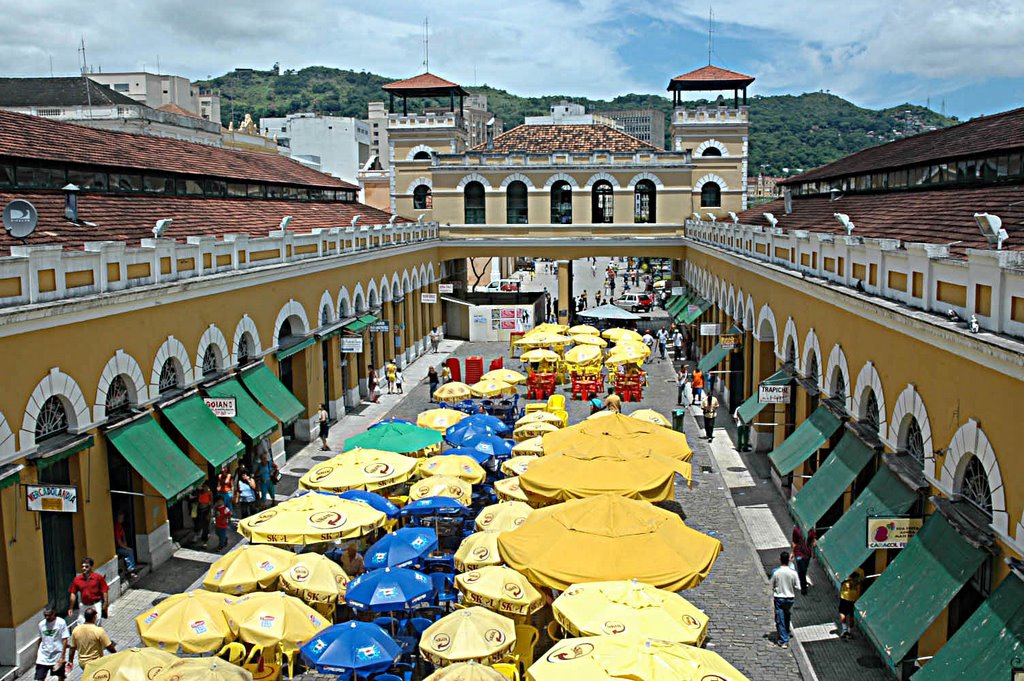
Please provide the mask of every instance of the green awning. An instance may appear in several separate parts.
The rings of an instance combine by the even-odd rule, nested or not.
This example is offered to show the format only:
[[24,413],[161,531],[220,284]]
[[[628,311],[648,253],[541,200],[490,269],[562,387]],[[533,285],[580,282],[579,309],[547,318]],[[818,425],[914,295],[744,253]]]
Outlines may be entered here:
[[847,432],[820,467],[799,491],[791,502],[791,510],[797,522],[805,532],[816,524],[850,485],[874,455],[874,451],[852,433]]
[[140,475],[163,497],[169,501],[175,500],[206,478],[206,474],[194,464],[173,442],[152,416],[147,415],[105,433],[108,439]]
[[[739,417],[744,424],[750,424],[753,420],[767,405],[759,402],[758,390],[755,388],[754,393],[749,397],[738,407],[737,412]],[[784,370],[779,370],[760,383],[766,385],[786,385],[792,380],[792,376]]]
[[198,395],[192,395],[160,409],[165,417],[204,458],[218,470],[244,451],[244,446],[240,439],[210,410]]
[[94,439],[93,435],[81,436],[69,435],[56,446],[51,446],[51,441],[47,439],[47,444],[41,447],[39,451],[30,460],[38,470],[43,470],[52,465],[64,460],[81,451],[91,448],[94,444]]
[[1008,671],[1024,659],[1024,582],[1015,574],[1009,574],[994,591],[924,667],[913,676],[914,681],[946,681],[950,679],[1008,679]]
[[276,360],[282,360],[292,356],[316,343],[316,337],[310,337],[292,345],[275,353]]
[[711,307],[712,303],[706,300],[698,299],[688,304],[676,317],[676,321],[685,324],[691,324],[706,311]]
[[722,362],[729,353],[730,349],[722,347],[721,343],[717,343],[698,363],[698,369],[704,373],[712,369]]
[[846,513],[816,543],[816,552],[826,572],[837,587],[859,566],[869,557],[873,550],[866,547],[867,515],[902,515],[912,506],[917,497],[916,493],[908,488],[887,466],[882,466],[876,473],[867,487],[857,498]]
[[0,491],[16,484],[20,483],[20,472],[24,467],[24,465],[18,464],[6,464],[0,467]]
[[370,322],[365,322],[360,319],[358,319],[353,322],[347,325],[344,330],[349,332],[358,333],[364,330],[368,325],[369,327]]
[[668,301],[666,308],[670,316],[674,317],[680,313],[688,304],[691,298],[691,294],[687,293],[679,296],[675,296]]
[[798,428],[776,448],[769,453],[769,458],[781,475],[788,475],[811,456],[815,452],[824,445],[841,425],[841,421],[837,418],[824,406],[819,406]]
[[[855,616],[863,631],[890,668],[894,669],[985,559],[988,553],[966,541],[941,513],[934,513],[925,522],[922,528],[855,604]],[[972,674],[969,678],[988,679],[1002,676],[986,677]],[[1008,675],[1009,667],[1003,671]]]
[[231,419],[251,440],[255,441],[273,431],[277,426],[276,421],[267,414],[252,398],[243,386],[233,377],[206,388],[206,393],[214,397],[234,397],[236,401],[236,416]]
[[370,324],[379,320],[379,316],[372,314],[367,314],[360,317],[358,320],[366,324]]
[[255,369],[247,371],[242,374],[242,382],[260,403],[283,423],[288,424],[297,419],[306,408],[265,365],[259,365]]

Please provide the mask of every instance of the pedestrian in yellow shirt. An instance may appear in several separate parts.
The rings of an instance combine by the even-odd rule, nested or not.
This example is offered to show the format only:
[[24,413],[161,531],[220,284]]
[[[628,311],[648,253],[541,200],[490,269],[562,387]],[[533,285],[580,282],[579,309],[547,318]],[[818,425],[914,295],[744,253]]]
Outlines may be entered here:
[[83,670],[87,663],[102,657],[104,649],[111,653],[116,652],[116,647],[102,627],[96,624],[97,614],[96,608],[90,607],[84,611],[84,623],[77,626],[71,634],[70,645],[70,654],[68,660],[68,668],[72,667],[77,652],[80,666]]

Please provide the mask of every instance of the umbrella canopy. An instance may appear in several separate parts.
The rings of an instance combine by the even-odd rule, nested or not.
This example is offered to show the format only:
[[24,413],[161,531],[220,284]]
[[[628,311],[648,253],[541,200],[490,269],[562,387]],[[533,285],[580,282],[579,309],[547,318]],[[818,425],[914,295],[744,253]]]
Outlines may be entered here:
[[649,501],[664,501],[674,498],[674,477],[677,472],[689,480],[692,474],[690,463],[659,455],[596,451],[577,448],[546,456],[533,463],[520,477],[520,486],[530,501],[536,505],[546,505],[554,502],[610,494]]
[[425,679],[425,681],[507,681],[507,677],[493,668],[473,661],[458,663],[439,669]]
[[641,409],[629,414],[630,417],[655,424],[656,425],[670,428],[672,424],[667,417],[652,409]]
[[591,451],[606,453],[619,452],[629,454],[659,454],[683,461],[689,461],[693,456],[684,434],[620,414],[612,414],[602,418],[583,421],[570,427],[544,435],[543,447],[546,454],[556,454],[566,450]]
[[443,433],[450,427],[464,419],[467,415],[460,411],[452,409],[439,408],[424,411],[419,414],[417,418],[417,426],[434,430]]
[[87,663],[82,677],[83,681],[135,681],[151,679],[166,667],[180,659],[176,655],[154,648],[145,647],[127,649],[97,659]]
[[565,355],[565,361],[570,364],[579,365],[587,365],[598,362],[602,356],[601,348],[593,345],[581,344],[569,349]]
[[[523,455],[544,455],[543,442],[543,437],[533,437],[518,443],[513,447],[511,453],[516,456]],[[536,414],[541,412],[533,412]]]
[[462,479],[439,475],[422,479],[410,486],[409,497],[413,501],[429,497],[446,496],[456,500],[465,506],[470,504],[472,496],[472,485]]
[[510,455],[512,446],[504,438],[491,434],[489,435],[481,435],[464,442],[463,446],[469,448],[473,449],[492,457],[505,457]]
[[406,516],[456,515],[468,515],[469,510],[466,506],[456,499],[444,496],[435,496],[412,500],[401,509],[401,515]]
[[370,428],[373,428],[390,423],[395,423],[409,425],[416,425],[412,422],[407,420],[394,417],[390,417],[379,421],[370,426]]
[[[708,575],[722,548],[718,540],[687,527],[678,516],[647,503],[611,495],[579,499],[535,511],[518,529],[499,535],[498,544],[503,561],[509,566],[521,572],[534,584],[564,590],[573,584],[583,582],[636,579],[660,588],[676,591],[695,587]],[[580,560],[585,556],[600,556],[601,560]]]
[[400,453],[412,453],[441,442],[442,438],[440,434],[433,430],[406,423],[393,422],[376,426],[360,434],[345,439],[345,451],[358,447],[368,449],[374,449]]
[[539,421],[530,423],[517,427],[513,432],[513,437],[516,441],[520,441],[540,436],[559,430],[559,426],[543,421]]
[[568,329],[568,325],[566,325],[555,323],[543,323],[538,325],[529,331],[528,334],[538,334],[542,333],[549,334],[559,334],[563,333]]
[[471,398],[471,391],[469,386],[463,382],[451,381],[440,386],[433,394],[434,400],[441,401],[459,401]]
[[[646,346],[638,346],[630,343],[629,345],[617,346],[610,351],[605,361],[606,366],[632,363],[641,364],[647,360],[650,354]],[[640,351],[639,347],[645,348]]]
[[471,484],[480,484],[486,477],[486,472],[474,458],[469,456],[448,454],[435,456],[421,460],[418,467],[419,474],[425,478],[432,476],[445,476],[459,478]]
[[534,411],[522,417],[515,422],[515,426],[519,427],[530,424],[540,422],[549,423],[561,427],[562,421],[560,417],[547,411]]
[[594,308],[589,308],[581,311],[577,311],[577,316],[593,319],[597,319],[623,321],[635,321],[641,319],[641,316],[627,311],[612,304],[605,304]]
[[435,594],[431,580],[425,575],[417,571],[405,568],[388,568],[367,572],[351,581],[347,585],[346,602],[355,609],[382,612],[404,610],[424,602]]
[[483,531],[507,531],[519,527],[527,519],[534,509],[524,502],[509,501],[490,505],[483,508],[477,516],[475,521],[476,529]]
[[527,502],[528,498],[521,488],[519,476],[501,479],[495,481],[493,486],[497,497],[502,501],[516,501]]
[[554,362],[559,360],[560,356],[556,353],[550,350],[542,348],[537,348],[525,352],[520,355],[520,360],[526,362]]
[[474,396],[488,398],[506,395],[513,395],[516,391],[516,387],[512,384],[497,380],[482,380],[474,384],[470,387]]
[[601,348],[607,347],[609,343],[598,335],[577,335],[572,336],[573,340],[577,345],[590,346]]
[[642,679],[646,681],[749,681],[746,677],[717,654],[707,650],[672,642],[628,636],[601,636],[565,639],[556,643],[552,649],[529,668],[526,677],[527,681],[574,681],[579,678],[591,681],[620,681],[624,679]]
[[706,637],[709,617],[680,595],[632,580],[628,581],[598,582],[574,585],[560,595],[553,603],[554,616],[566,631],[575,636],[626,635],[654,638],[691,645],[701,645]]
[[482,465],[490,459],[491,455],[486,452],[481,451],[467,447],[456,447],[441,452],[438,456],[465,456],[471,458],[478,464]]
[[539,458],[537,455],[524,455],[520,456],[516,456],[502,463],[500,467],[500,472],[506,476],[510,477],[519,476],[526,472],[530,464]]
[[572,343],[572,338],[556,333],[550,333],[539,332],[529,334],[513,342],[513,345],[517,347],[529,347],[533,348],[548,347],[560,347]]
[[515,645],[516,635],[513,620],[481,607],[474,606],[454,612],[442,618],[424,630],[419,645],[421,656],[435,665],[443,666],[456,662],[475,660],[482,663],[492,663],[498,661]]
[[295,556],[292,552],[272,546],[250,545],[243,545],[231,551],[211,564],[202,585],[204,589],[238,595],[258,590],[272,588],[278,578],[292,563]]
[[418,562],[421,558],[437,548],[438,540],[436,532],[432,528],[406,527],[397,530],[386,535],[369,547],[365,553],[365,567],[370,570],[388,567],[406,567]]
[[600,330],[593,326],[585,324],[572,326],[567,330],[570,335],[600,335]]
[[168,665],[153,677],[144,677],[150,681],[252,681],[253,677],[248,670],[218,658],[193,658],[177,660]]
[[343,601],[349,577],[337,563],[322,555],[315,553],[305,553],[294,557],[292,564],[280,577],[280,586],[284,592],[300,598],[306,603],[332,605]]
[[389,451],[358,448],[333,457],[315,465],[299,479],[299,488],[330,492],[342,492],[354,489],[370,491],[387,488],[408,480],[412,476],[418,461],[411,457]]
[[636,331],[619,327],[614,327],[607,329],[601,333],[602,337],[617,342],[621,340],[634,340],[638,342],[642,340],[642,336]]
[[400,509],[392,502],[387,498],[379,494],[362,490],[347,490],[338,494],[340,498],[363,503],[383,513],[389,518],[393,518],[398,516]]
[[358,538],[383,525],[387,519],[385,514],[361,503],[323,494],[307,494],[299,497],[294,497],[276,506],[244,519],[238,525],[239,532],[252,543],[263,543],[285,545],[303,545],[328,541]]
[[234,600],[226,606],[226,611],[237,631],[239,640],[267,648],[280,645],[287,649],[298,648],[328,626],[330,622],[298,598],[281,592],[257,592]]
[[507,432],[509,427],[503,424],[500,430],[480,421],[472,422],[473,416],[471,416],[461,422],[447,429],[445,436],[446,441],[455,446],[464,446],[464,443],[483,437],[495,435],[499,432]]
[[227,641],[233,640],[234,635],[224,612],[230,598],[222,594],[201,590],[171,595],[135,618],[139,635],[145,645],[174,653],[201,654],[217,652]]
[[491,380],[500,381],[513,385],[517,385],[526,381],[526,376],[519,372],[510,369],[502,368],[489,371],[481,376],[481,381],[487,381]]
[[451,443],[451,440],[447,437],[471,428],[478,433],[483,430],[495,433],[503,433],[509,430],[508,425],[500,419],[492,415],[481,413],[476,413],[468,416],[457,424],[446,431],[445,436]]
[[383,629],[372,623],[353,621],[332,626],[322,631],[301,648],[301,656],[308,666],[321,673],[345,674],[352,672],[372,673],[386,671],[401,655],[401,648]]
[[483,531],[471,534],[461,542],[454,556],[455,568],[461,572],[482,567],[502,564],[497,545],[497,538],[500,533],[496,531]]
[[455,587],[465,595],[464,602],[482,606],[499,613],[511,615],[529,615],[543,607],[544,603],[543,595],[520,573],[510,568],[502,566],[486,566],[455,576]]

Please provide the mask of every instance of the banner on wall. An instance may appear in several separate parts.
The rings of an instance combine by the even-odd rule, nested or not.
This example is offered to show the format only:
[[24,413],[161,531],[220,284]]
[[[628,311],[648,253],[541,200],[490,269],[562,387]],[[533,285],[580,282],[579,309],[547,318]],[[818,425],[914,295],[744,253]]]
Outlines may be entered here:
[[78,492],[77,487],[57,485],[25,485],[27,507],[29,511],[46,512],[66,512],[73,513],[78,511],[77,506]]

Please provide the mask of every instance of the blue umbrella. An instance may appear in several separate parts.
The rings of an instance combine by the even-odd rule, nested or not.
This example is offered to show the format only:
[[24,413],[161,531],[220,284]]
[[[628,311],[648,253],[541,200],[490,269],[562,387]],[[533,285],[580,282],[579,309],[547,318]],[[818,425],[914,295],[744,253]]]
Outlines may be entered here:
[[370,426],[372,428],[385,424],[391,423],[404,424],[415,426],[413,422],[403,419],[395,418],[387,418],[389,419],[384,419]]
[[366,568],[371,570],[389,567],[408,567],[438,547],[437,533],[432,529],[428,528],[406,527],[397,530],[386,535],[369,547],[364,556]]
[[405,568],[389,568],[367,572],[348,583],[346,593],[346,602],[355,609],[382,612],[403,610],[427,600],[433,596],[434,590],[430,578],[419,572]]
[[446,437],[450,442],[453,435],[472,430],[484,435],[488,431],[498,434],[505,433],[510,430],[507,424],[499,418],[486,414],[476,413],[467,417],[458,423],[450,427],[446,432]]
[[393,518],[397,517],[400,511],[399,507],[386,498],[378,494],[362,490],[348,490],[337,495],[338,497],[362,503],[383,513],[389,518]]
[[465,442],[479,437],[496,434],[494,430],[481,424],[472,424],[459,428],[457,424],[448,428],[445,433],[445,440],[451,444],[456,446],[460,446]]
[[400,510],[402,516],[420,516],[461,514],[465,515],[469,513],[469,509],[458,501],[449,497],[431,496],[412,501]]
[[464,447],[471,448],[491,456],[503,457],[511,455],[512,446],[505,439],[493,434],[478,437],[463,443]]
[[465,447],[458,447],[442,451],[440,455],[462,455],[471,457],[479,464],[483,465],[491,456],[485,452]]
[[390,668],[401,655],[401,648],[384,630],[375,624],[357,621],[352,621],[327,627],[299,649],[302,657],[308,666],[321,673],[353,674],[382,672]]

